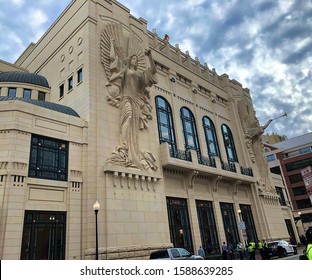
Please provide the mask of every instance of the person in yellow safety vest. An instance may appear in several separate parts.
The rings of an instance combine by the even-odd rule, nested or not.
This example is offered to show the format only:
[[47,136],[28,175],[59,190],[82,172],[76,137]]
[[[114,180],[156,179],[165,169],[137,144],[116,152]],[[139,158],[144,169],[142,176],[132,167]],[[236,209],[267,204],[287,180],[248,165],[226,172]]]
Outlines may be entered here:
[[312,227],[311,228],[310,226],[306,232],[306,244],[307,242],[306,251],[306,255],[308,259],[308,260],[312,260]]
[[248,247],[249,257],[250,260],[255,260],[255,252],[256,246],[255,242],[250,242]]
[[263,244],[264,258],[266,261],[268,258],[268,244],[265,239],[264,241],[263,239]]
[[263,260],[265,259],[264,254],[264,248],[263,243],[259,240],[258,239],[257,247],[259,250],[261,257],[262,261]]

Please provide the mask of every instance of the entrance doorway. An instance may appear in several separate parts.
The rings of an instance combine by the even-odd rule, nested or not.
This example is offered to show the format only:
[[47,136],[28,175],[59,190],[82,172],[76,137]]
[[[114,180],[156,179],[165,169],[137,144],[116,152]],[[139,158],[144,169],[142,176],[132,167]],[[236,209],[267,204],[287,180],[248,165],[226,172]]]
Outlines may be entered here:
[[27,211],[25,213],[23,233],[21,252],[21,260],[61,260],[65,259],[65,248],[66,226],[66,212],[46,211]]
[[167,197],[167,208],[168,212],[169,226],[171,241],[175,247],[180,247],[188,250],[189,252],[194,253],[191,234],[191,230],[188,213],[187,206],[187,200],[182,198]]

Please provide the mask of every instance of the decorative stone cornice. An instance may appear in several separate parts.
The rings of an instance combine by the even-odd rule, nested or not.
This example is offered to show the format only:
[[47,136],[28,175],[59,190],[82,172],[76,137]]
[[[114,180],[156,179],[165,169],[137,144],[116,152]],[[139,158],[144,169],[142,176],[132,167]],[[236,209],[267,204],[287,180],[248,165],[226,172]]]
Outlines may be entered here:
[[113,184],[114,187],[126,188],[131,189],[132,187],[135,189],[141,189],[141,190],[145,189],[149,190],[152,188],[154,192],[156,183],[162,178],[158,175],[152,174],[145,172],[137,170],[131,169],[124,169],[114,166],[110,166],[108,165],[104,167],[104,173],[111,174],[112,174]]

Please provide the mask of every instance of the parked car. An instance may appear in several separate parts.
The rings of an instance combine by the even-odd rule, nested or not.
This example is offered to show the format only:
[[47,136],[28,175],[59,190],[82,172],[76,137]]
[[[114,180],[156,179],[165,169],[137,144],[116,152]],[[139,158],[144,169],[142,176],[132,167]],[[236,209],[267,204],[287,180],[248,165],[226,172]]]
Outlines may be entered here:
[[297,248],[293,245],[284,240],[277,240],[268,243],[268,258],[270,258],[276,256],[280,257],[285,257],[289,254],[297,254]]
[[202,257],[198,255],[192,255],[190,252],[183,248],[169,248],[167,249],[162,249],[155,251],[153,251],[150,255],[150,259],[154,259],[171,260],[203,260],[203,257]]

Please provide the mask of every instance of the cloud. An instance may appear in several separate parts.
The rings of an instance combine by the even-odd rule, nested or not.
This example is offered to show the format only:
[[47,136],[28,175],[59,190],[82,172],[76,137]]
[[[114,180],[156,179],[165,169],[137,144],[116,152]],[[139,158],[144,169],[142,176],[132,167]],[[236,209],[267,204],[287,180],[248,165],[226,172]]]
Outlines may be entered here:
[[43,10],[39,9],[29,9],[29,11],[24,19],[25,23],[30,29],[31,30],[33,39],[32,40],[36,42],[44,33],[46,30],[46,24],[48,20],[48,17]]
[[[218,74],[227,73],[231,79],[235,79],[245,87],[249,88],[253,99],[254,107],[260,122],[264,122],[287,111],[289,117],[279,119],[271,124],[268,131],[292,137],[312,131],[312,113],[310,108],[312,103],[312,40],[311,36],[312,24],[312,1],[289,0],[285,1],[266,0],[172,0],[144,1],[118,0],[121,4],[130,9],[132,15],[146,19],[149,31],[156,28],[158,36],[162,38],[167,33],[170,37],[170,43],[174,46],[178,43],[182,52],[188,51],[193,58],[198,57],[202,64],[207,63],[210,69],[215,68]],[[12,62],[21,54],[31,41],[37,41],[53,22],[70,3],[70,0],[58,1],[49,0],[33,1],[15,0],[6,2],[0,12],[0,59]]]

